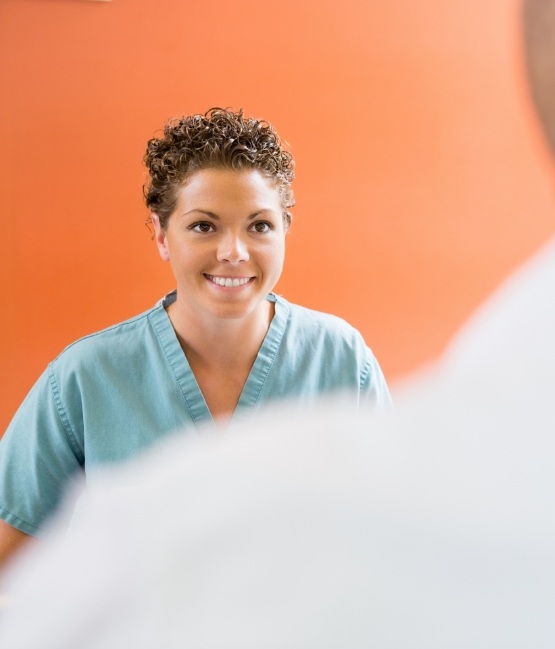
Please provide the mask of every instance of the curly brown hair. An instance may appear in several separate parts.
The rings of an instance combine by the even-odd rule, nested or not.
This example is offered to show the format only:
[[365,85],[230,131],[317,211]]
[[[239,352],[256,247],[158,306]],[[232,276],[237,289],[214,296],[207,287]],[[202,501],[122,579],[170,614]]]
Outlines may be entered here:
[[235,170],[255,169],[274,181],[280,193],[286,223],[291,219],[286,209],[293,206],[295,201],[291,186],[294,176],[294,163],[291,153],[285,150],[275,129],[267,121],[244,117],[242,109],[236,112],[218,107],[209,109],[205,114],[197,114],[168,121],[164,126],[163,137],[148,140],[144,161],[150,176],[149,182],[143,188],[146,205],[153,212],[157,214],[162,228],[166,228],[167,220],[174,210],[177,199],[177,189],[195,172],[210,168],[221,168]]

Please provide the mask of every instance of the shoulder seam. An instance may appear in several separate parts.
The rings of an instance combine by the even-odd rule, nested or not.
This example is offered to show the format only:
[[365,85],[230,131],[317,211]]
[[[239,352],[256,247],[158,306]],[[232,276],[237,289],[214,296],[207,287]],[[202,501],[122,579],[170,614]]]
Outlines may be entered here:
[[66,346],[62,352],[57,356],[55,360],[60,356],[73,347],[84,341],[91,339],[121,327],[132,324],[141,320],[142,319],[147,318],[152,311],[159,307],[156,306],[143,313],[129,319],[84,336]]
[[49,365],[49,385],[53,395],[56,406],[56,410],[66,436],[67,440],[82,467],[85,461],[85,457],[84,452],[77,441],[77,437],[72,427],[63,404],[62,401],[52,362]]

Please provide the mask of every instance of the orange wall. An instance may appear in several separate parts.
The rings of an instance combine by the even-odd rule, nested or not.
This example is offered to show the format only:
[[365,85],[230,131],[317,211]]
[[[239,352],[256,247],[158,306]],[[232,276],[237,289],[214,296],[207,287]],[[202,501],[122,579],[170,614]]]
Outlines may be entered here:
[[106,3],[75,0],[0,0],[1,144],[1,373],[0,431],[47,362],[73,339],[144,310],[173,285],[168,270],[160,261],[143,223],[147,215],[141,201],[142,157],[145,141],[171,116],[204,110],[213,105],[243,107],[247,113],[268,118],[292,146],[297,162],[295,223],[288,242],[288,260],[278,290],[291,300],[345,317],[363,332],[392,381],[437,355],[467,316],[512,267],[526,257],[555,230],[547,159],[528,106],[520,61],[517,0],[318,0],[210,0],[115,0]]

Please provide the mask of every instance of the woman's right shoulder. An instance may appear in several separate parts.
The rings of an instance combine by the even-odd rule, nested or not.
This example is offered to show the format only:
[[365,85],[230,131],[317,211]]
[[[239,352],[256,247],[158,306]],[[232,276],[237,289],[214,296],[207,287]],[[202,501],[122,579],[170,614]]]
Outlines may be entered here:
[[124,356],[128,353],[136,353],[137,347],[145,344],[148,337],[147,333],[152,327],[152,317],[159,311],[165,311],[160,301],[153,307],[144,312],[125,320],[84,336],[71,343],[60,352],[50,364],[55,367],[74,363],[80,360],[110,356],[116,358]]

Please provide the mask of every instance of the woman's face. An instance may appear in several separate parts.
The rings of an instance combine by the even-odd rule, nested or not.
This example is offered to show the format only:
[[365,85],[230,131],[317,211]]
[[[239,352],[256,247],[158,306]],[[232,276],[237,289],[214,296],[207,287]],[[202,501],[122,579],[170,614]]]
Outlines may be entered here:
[[166,230],[161,229],[158,219],[153,215],[157,243],[162,259],[169,261],[177,283],[178,303],[198,316],[210,316],[220,318],[241,318],[254,313],[261,307],[267,294],[273,289],[281,274],[284,260],[286,231],[279,190],[257,170],[236,171],[217,169],[206,169],[194,173],[178,191],[176,207],[168,220]]

